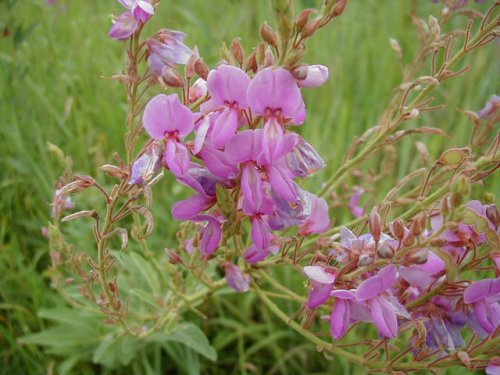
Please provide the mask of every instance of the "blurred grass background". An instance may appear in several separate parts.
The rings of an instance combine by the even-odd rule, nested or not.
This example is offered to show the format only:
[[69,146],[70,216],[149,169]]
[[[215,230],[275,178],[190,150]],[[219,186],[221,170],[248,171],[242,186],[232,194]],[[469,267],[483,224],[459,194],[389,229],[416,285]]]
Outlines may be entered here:
[[[51,7],[41,0],[1,0],[0,5],[0,117],[0,374],[50,373],[59,360],[37,346],[20,345],[16,337],[45,328],[48,323],[37,314],[40,310],[64,304],[42,273],[48,263],[48,247],[39,230],[49,219],[54,183],[63,170],[54,157],[46,151],[48,140],[74,158],[74,171],[97,176],[97,167],[110,161],[113,150],[123,151],[124,120],[126,107],[124,89],[120,84],[99,78],[120,73],[125,60],[123,44],[107,38],[111,13],[123,11],[115,0],[61,0]],[[387,42],[391,36],[401,42],[404,62],[409,62],[417,51],[417,37],[408,14],[412,5],[416,3],[419,16],[426,19],[429,12],[438,15],[442,7],[425,0],[353,0],[343,16],[317,35],[308,46],[307,62],[328,65],[331,77],[327,84],[317,90],[305,90],[309,119],[300,131],[319,151],[327,161],[328,167],[305,184],[313,190],[339,165],[350,142],[377,122],[401,78],[399,61]],[[314,373],[347,374],[364,372],[341,358],[327,359],[270,315],[251,295],[230,297],[215,301],[211,307],[214,318],[202,325],[219,354],[217,363],[199,359],[188,352],[169,352],[170,357],[199,365],[181,370],[190,373]],[[499,48],[494,43],[465,59],[473,67],[467,75],[446,82],[437,92],[438,101],[447,104],[447,109],[423,117],[419,124],[443,128],[450,137],[416,136],[401,143],[391,179],[381,182],[379,188],[386,188],[418,164],[414,144],[415,140],[425,140],[434,158],[446,146],[466,145],[472,127],[457,108],[479,110],[492,95],[499,92]],[[197,44],[203,58],[212,66],[218,62],[218,43],[240,36],[248,53],[258,40],[258,29],[263,20],[273,24],[269,0],[168,1],[163,0],[158,12],[147,27],[146,35],[162,27],[186,31],[188,45]],[[183,194],[183,189],[167,178],[155,188],[157,226],[150,246],[161,256],[163,248],[173,243],[177,224],[171,221],[168,207]],[[179,366],[159,352],[145,354],[130,367],[109,369],[87,362],[74,369],[75,373],[145,373],[158,374],[181,371]],[[84,243],[91,237],[87,226],[83,225],[75,230],[73,237]],[[283,269],[279,277],[285,282],[301,284],[301,280]],[[295,1],[298,8],[320,5],[318,0]],[[498,176],[491,179],[484,190],[499,191]],[[347,214],[332,212],[337,223]],[[455,26],[465,26],[466,18],[457,18]],[[477,10],[486,9],[488,4],[474,4]],[[292,314],[295,306],[283,306]]]

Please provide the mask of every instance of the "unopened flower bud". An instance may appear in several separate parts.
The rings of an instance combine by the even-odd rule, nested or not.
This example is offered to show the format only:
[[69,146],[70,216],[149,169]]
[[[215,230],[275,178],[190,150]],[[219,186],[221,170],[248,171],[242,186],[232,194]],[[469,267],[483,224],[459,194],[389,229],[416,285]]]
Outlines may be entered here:
[[440,208],[441,215],[445,216],[449,216],[448,215],[450,211],[450,208],[449,201],[448,197],[446,197],[441,201]]
[[272,50],[269,46],[266,48],[264,62],[264,66],[267,67],[274,65],[274,55]]
[[466,195],[469,194],[470,190],[470,183],[468,178],[464,175],[459,175],[452,185],[451,187],[451,191],[462,195]]
[[394,257],[395,251],[390,245],[384,242],[377,248],[377,255],[381,258],[386,259],[390,259]]
[[197,46],[194,46],[190,57],[186,66],[186,78],[189,79],[193,78],[196,74],[195,69],[195,65],[196,61],[200,59],[200,57]]
[[435,39],[439,39],[441,32],[438,20],[433,16],[431,14],[429,17],[429,28]]
[[264,43],[259,43],[255,51],[256,57],[256,61],[258,66],[259,66],[263,65],[265,60],[266,44]]
[[166,257],[167,255],[168,261],[172,264],[181,264],[183,263],[183,259],[182,258],[175,250],[166,248],[165,251]]
[[418,235],[422,234],[425,229],[426,220],[425,215],[418,215],[412,222],[410,227],[411,231],[415,236],[420,236]]
[[307,23],[310,15],[313,13],[317,12],[316,11],[315,9],[306,9],[302,11],[297,18],[296,25],[297,29],[299,32],[302,31],[302,30]]
[[392,233],[396,239],[397,239],[400,241],[404,239],[405,235],[405,228],[404,224],[401,219],[396,219],[392,224]]
[[486,216],[497,229],[500,225],[500,213],[497,206],[494,204],[486,206]]
[[324,167],[325,163],[319,154],[312,145],[311,145],[300,136],[297,145],[286,156],[287,165],[292,172],[299,177],[304,177],[309,175]]
[[307,74],[306,78],[298,82],[299,86],[304,87],[312,88],[313,87],[319,87],[328,80],[329,76],[329,71],[327,67],[322,65],[310,65],[308,67]]
[[369,265],[373,263],[374,259],[374,257],[373,253],[369,252],[367,252],[362,254],[361,254],[358,261],[358,266],[361,267]]
[[291,69],[291,72],[295,79],[299,81],[303,80],[307,77],[308,71],[308,66],[304,64],[301,64],[296,66]]
[[409,232],[406,237],[403,241],[403,246],[407,247],[411,246],[415,243],[416,239],[415,235],[411,232]]
[[246,72],[247,71],[251,71],[255,73],[256,72],[258,68],[256,58],[256,53],[254,50],[247,59],[245,67]]
[[277,47],[278,43],[278,37],[275,31],[266,23],[265,23],[261,26],[260,30],[260,34],[263,40],[270,45],[274,47]]
[[241,43],[241,39],[239,38],[234,38],[231,44],[231,51],[235,59],[241,67],[243,65],[244,59],[244,54],[245,56],[244,50]]
[[320,26],[321,20],[321,18],[315,18],[315,19],[308,21],[304,27],[302,28],[301,33],[303,38],[307,38],[313,35]]
[[400,58],[402,57],[402,50],[401,46],[397,40],[393,38],[390,38],[389,41],[390,46],[396,53],[399,59]]
[[198,78],[191,87],[189,93],[189,97],[188,99],[190,103],[193,103],[197,101],[203,97],[206,96],[208,90],[207,87],[207,83],[204,79],[200,78]]
[[209,70],[209,68],[207,64],[201,58],[197,60],[194,65],[195,71],[198,76],[206,81],[208,76]]
[[460,206],[462,204],[463,200],[463,195],[459,193],[453,192],[450,196],[450,201],[451,207],[456,208]]
[[429,249],[417,249],[417,250],[408,255],[407,258],[410,262],[417,264],[422,264],[426,262],[428,258]]
[[436,238],[430,241],[430,246],[440,248],[446,244],[448,240],[440,238]]
[[108,164],[106,164],[98,168],[101,170],[111,177],[123,178],[127,178],[128,175],[126,171],[125,171],[121,168],[120,167]]
[[251,277],[247,274],[244,274],[240,268],[236,265],[227,261],[224,265],[225,274],[225,278],[229,286],[235,290],[239,292],[247,292],[250,288]]
[[285,65],[289,66],[293,66],[300,62],[303,58],[305,54],[305,45],[302,43],[300,43],[288,56],[286,60]]
[[184,80],[180,73],[176,71],[177,70],[171,68],[165,67],[162,71],[162,79],[164,83],[168,86],[173,87],[183,87],[184,85]]
[[331,11],[330,15],[332,18],[335,17],[340,16],[344,11],[347,5],[347,0],[337,0]]
[[381,228],[382,226],[381,222],[381,218],[376,207],[374,207],[370,215],[369,220],[369,225],[370,231],[376,243],[377,241],[377,244],[380,240],[382,232]]

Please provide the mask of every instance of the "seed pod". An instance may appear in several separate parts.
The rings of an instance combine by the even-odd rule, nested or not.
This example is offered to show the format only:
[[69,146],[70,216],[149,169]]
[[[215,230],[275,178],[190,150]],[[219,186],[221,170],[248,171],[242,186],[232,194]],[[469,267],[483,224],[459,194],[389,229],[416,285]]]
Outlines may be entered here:
[[463,162],[471,156],[471,148],[463,147],[465,148],[454,148],[447,150],[443,152],[438,160],[438,164],[455,168],[462,164]]
[[231,51],[235,59],[241,67],[243,65],[244,59],[244,54],[245,56],[244,50],[241,43],[241,39],[239,38],[234,38],[231,44]]
[[207,64],[201,58],[197,60],[194,65],[195,71],[198,76],[206,81],[208,76],[209,70],[209,68]]
[[276,32],[265,22],[261,27],[260,30],[260,34],[262,39],[267,43],[273,47],[277,47],[278,43],[278,36]]

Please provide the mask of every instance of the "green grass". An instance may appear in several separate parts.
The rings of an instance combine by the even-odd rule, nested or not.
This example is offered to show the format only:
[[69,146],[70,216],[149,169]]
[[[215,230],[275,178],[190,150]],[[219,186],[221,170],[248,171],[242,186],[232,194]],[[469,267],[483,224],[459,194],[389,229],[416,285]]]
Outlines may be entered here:
[[[7,1],[0,2],[0,27],[11,34],[0,38],[0,348],[0,374],[45,373],[58,364],[59,358],[36,346],[19,344],[17,337],[46,328],[52,324],[38,315],[40,310],[64,305],[60,296],[51,289],[43,270],[48,266],[48,246],[39,229],[48,222],[54,184],[62,170],[54,155],[47,152],[47,141],[52,142],[74,158],[74,171],[97,176],[97,167],[111,160],[113,151],[122,152],[126,104],[123,86],[99,77],[120,73],[124,62],[124,45],[107,38],[111,13],[122,11],[116,1],[88,0],[60,0],[56,6],[46,6],[42,0]],[[416,53],[417,38],[408,15],[412,1],[390,0],[353,0],[344,16],[319,33],[308,47],[307,62],[324,64],[330,67],[331,78],[327,84],[317,90],[304,90],[309,113],[307,123],[299,130],[324,156],[329,166],[305,183],[313,190],[341,164],[345,152],[352,139],[377,122],[401,78],[399,61],[387,42],[390,37],[398,39],[404,51],[404,61],[409,62]],[[142,351],[129,369],[117,368],[108,373],[162,374],[181,366],[171,358],[191,363],[183,371],[191,373],[317,373],[364,373],[342,358],[327,359],[276,319],[251,295],[222,298],[201,306],[210,320],[200,323],[219,353],[218,362],[203,360],[181,346],[171,345],[161,350],[156,347]],[[374,187],[378,192],[367,199],[381,198],[388,186],[422,163],[415,156],[414,141],[424,139],[434,159],[445,147],[465,145],[472,127],[457,108],[477,110],[499,89],[498,47],[493,44],[465,59],[473,67],[467,75],[445,82],[437,91],[437,100],[448,105],[444,110],[423,117],[417,124],[438,127],[449,133],[450,137],[416,136],[401,142],[391,178]],[[273,22],[269,2],[265,0],[164,1],[147,29],[148,33],[163,27],[188,32],[187,44],[198,44],[201,55],[212,67],[218,62],[218,43],[240,36],[247,53],[257,42],[259,25],[264,21]],[[173,245],[177,224],[170,219],[169,207],[185,193],[170,177],[154,188],[156,229],[149,246],[161,258],[164,247]],[[91,243],[87,225],[73,225],[71,235],[82,245]],[[429,1],[417,1],[419,14],[426,18],[429,11],[437,14],[440,8]],[[87,360],[76,373],[105,373],[104,368]],[[281,279],[301,285],[301,277],[286,271],[281,273]],[[494,176],[482,191],[499,191],[500,181]],[[303,0],[297,6],[317,6],[321,1]],[[76,204],[91,205],[98,198],[90,196],[90,201],[79,198]],[[370,165],[378,169],[383,161],[377,156]],[[347,214],[332,212],[338,223]],[[284,304],[284,308],[292,314],[296,307]],[[464,26],[464,18],[456,21],[455,26]]]

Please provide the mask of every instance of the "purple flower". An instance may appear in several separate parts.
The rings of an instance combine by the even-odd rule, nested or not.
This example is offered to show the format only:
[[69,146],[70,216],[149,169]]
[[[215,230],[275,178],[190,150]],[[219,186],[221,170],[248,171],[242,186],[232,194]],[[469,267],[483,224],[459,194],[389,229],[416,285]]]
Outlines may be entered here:
[[138,0],[117,0],[128,10],[120,15],[115,21],[109,32],[110,37],[117,40],[124,40],[129,38],[138,28],[139,24],[144,23],[153,15],[155,11],[153,6],[150,1]]
[[321,233],[327,230],[330,224],[328,203],[324,199],[311,194],[311,212],[308,218],[301,224],[300,229],[300,233],[303,235],[307,235],[315,233]]
[[200,250],[201,254],[206,256],[214,253],[218,248],[220,244],[222,237],[221,221],[217,217],[209,215],[199,215],[196,219],[196,221],[205,221],[207,222],[201,233],[200,246]]
[[141,185],[150,180],[156,172],[160,169],[161,165],[161,154],[162,150],[158,145],[154,144],[149,148],[133,163],[131,170],[131,175],[129,179],[129,184],[134,185]]
[[358,218],[362,216],[364,212],[363,208],[359,206],[359,203],[361,198],[365,193],[364,189],[363,189],[359,187],[355,187],[354,189],[354,193],[351,198],[349,202],[348,206],[351,212],[355,218]]
[[314,173],[325,166],[325,162],[314,148],[312,145],[299,136],[297,143],[290,153],[286,155],[287,166],[294,176],[299,177],[305,177]]
[[500,357],[494,357],[492,358],[491,358],[489,363],[485,371],[487,375],[500,375]]
[[163,29],[152,38],[146,42],[149,54],[149,62],[151,67],[157,74],[162,75],[165,68],[169,69],[179,64],[187,64],[193,52],[193,51],[184,44],[184,41],[186,34],[182,32],[173,30]]
[[480,327],[488,334],[492,334],[500,324],[500,278],[492,279],[492,278],[473,282],[465,291],[463,299],[465,304],[472,304],[476,319]]
[[336,277],[336,270],[320,266],[314,265],[316,266],[308,266],[304,267],[304,274],[311,280],[312,284],[312,288],[309,294],[307,305],[309,308],[313,309],[321,305],[327,301],[330,297]]
[[56,189],[51,206],[52,206],[51,217],[54,218],[58,217],[63,211],[68,210],[75,208],[75,205],[72,199],[65,194],[61,193],[61,189]]
[[444,275],[445,267],[444,261],[438,256],[432,252],[429,252],[426,263],[420,264],[414,264],[408,267],[404,266],[400,267],[400,277],[410,284],[422,288],[427,288],[435,282],[437,278]]
[[305,79],[297,81],[299,86],[309,88],[318,87],[324,84],[328,80],[329,76],[329,72],[327,67],[322,65],[310,65],[307,69],[307,75]]
[[247,274],[244,274],[240,268],[236,265],[229,262],[224,262],[225,277],[227,282],[229,286],[238,292],[247,292],[250,288],[251,277]]
[[182,176],[187,170],[190,164],[190,154],[188,149],[179,141],[192,131],[194,124],[194,118],[189,108],[180,103],[177,93],[169,95],[159,94],[148,102],[145,108],[143,116],[143,125],[148,134],[153,138],[158,140],[162,139],[166,139],[166,149],[164,155],[164,159],[167,165],[176,176]]
[[487,103],[484,108],[477,113],[480,118],[484,119],[488,119],[492,118],[495,113],[499,110],[500,106],[500,96],[494,95],[492,97]]

